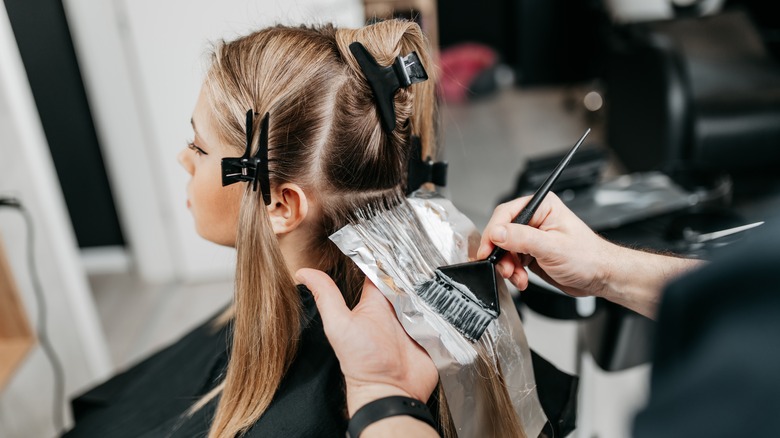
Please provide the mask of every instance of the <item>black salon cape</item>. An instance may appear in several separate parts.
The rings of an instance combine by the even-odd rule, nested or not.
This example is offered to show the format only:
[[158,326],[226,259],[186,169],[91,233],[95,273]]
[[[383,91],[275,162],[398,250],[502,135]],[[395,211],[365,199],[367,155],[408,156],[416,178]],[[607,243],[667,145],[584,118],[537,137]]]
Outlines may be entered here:
[[[223,380],[229,348],[229,326],[215,330],[210,320],[170,346],[77,398],[72,403],[76,426],[63,436],[70,438],[81,437],[206,437],[218,402],[216,398],[190,417],[184,415],[196,401]],[[347,425],[343,381],[338,362],[324,334],[320,317],[310,293],[300,286],[304,312],[303,328],[297,356],[283,380],[270,406],[244,437],[344,437]]]
[[743,246],[670,285],[665,292],[659,312],[650,394],[648,405],[636,418],[634,432],[636,438],[661,437],[780,437],[780,226],[766,224],[763,229],[750,236]]

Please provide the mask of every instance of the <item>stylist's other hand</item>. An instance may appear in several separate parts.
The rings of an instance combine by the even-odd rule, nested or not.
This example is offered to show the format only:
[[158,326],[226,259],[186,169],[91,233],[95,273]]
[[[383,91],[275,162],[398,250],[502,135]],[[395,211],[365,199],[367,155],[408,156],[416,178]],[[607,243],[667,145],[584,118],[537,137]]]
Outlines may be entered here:
[[371,401],[388,396],[399,395],[410,397],[426,402],[438,382],[438,372],[433,362],[423,348],[408,336],[398,320],[392,306],[375,286],[367,278],[359,304],[351,312],[346,305],[343,296],[331,278],[323,272],[312,269],[301,269],[296,274],[297,279],[311,290],[322,318],[325,333],[337,356],[346,382],[348,408],[350,417],[362,406]]
[[530,196],[516,199],[498,206],[483,234],[478,254],[478,258],[486,258],[496,245],[511,252],[496,265],[499,274],[508,279],[522,291],[528,286],[528,277],[525,266],[551,284],[573,296],[600,295],[603,291],[610,268],[609,264],[617,247],[598,236],[572,212],[561,201],[554,193],[548,193],[527,226],[510,223],[530,200]]

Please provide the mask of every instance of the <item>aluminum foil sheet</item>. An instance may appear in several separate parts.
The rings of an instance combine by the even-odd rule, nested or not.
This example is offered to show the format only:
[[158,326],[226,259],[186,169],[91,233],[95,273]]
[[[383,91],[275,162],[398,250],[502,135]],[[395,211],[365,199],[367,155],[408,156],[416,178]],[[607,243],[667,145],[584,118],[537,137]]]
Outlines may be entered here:
[[492,371],[501,373],[512,405],[528,437],[537,437],[547,420],[538,398],[530,353],[520,319],[504,282],[500,281],[499,300],[502,311],[498,319],[492,322],[479,342],[471,343],[415,294],[416,287],[432,277],[437,267],[467,261],[474,258],[481,237],[473,223],[448,200],[433,192],[418,190],[399,206],[389,211],[358,211],[359,219],[335,233],[329,238],[354,261],[391,302],[403,327],[430,355],[437,367],[453,421],[459,437],[478,437],[495,436],[494,427],[496,412],[489,411],[491,403],[490,386],[485,377],[485,370],[478,359],[480,353],[487,358]]

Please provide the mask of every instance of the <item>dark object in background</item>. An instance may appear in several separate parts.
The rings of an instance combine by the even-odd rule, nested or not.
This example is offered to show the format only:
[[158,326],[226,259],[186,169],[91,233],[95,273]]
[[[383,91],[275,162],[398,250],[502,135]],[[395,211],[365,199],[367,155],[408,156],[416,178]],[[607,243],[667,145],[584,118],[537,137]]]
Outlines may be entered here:
[[514,65],[517,71],[518,84],[527,85],[558,84],[567,84],[592,79],[600,75],[603,56],[602,39],[600,35],[600,27],[606,19],[601,0],[515,0],[514,5],[514,26],[509,37],[515,41]]
[[464,0],[449,0],[438,7],[439,34],[441,47],[446,48],[459,43],[474,42],[486,45],[496,50],[504,61],[516,71],[516,83],[523,85],[566,84],[595,78],[601,70],[603,55],[600,32],[600,26],[606,19],[601,0],[488,0],[477,3]]
[[515,27],[514,19],[509,12],[513,9],[514,0],[487,0],[477,3],[464,0],[448,0],[445,2],[440,0],[437,10],[438,16],[440,49],[445,49],[463,43],[477,43],[490,47],[499,53],[501,57],[511,63],[514,63],[514,42],[510,37]]
[[[600,181],[602,173],[607,164],[608,154],[604,149],[590,148],[582,148],[572,159],[570,163],[553,186],[553,191],[557,193],[567,190],[575,190],[592,186]],[[520,174],[513,193],[503,198],[500,202],[505,202],[530,193],[543,182],[564,155],[565,154],[555,154],[529,159],[526,163],[524,171]]]
[[553,437],[565,437],[575,429],[576,425],[577,403],[579,384],[579,377],[570,375],[561,371],[537,353],[531,349],[532,366],[537,384],[537,391],[540,403],[548,419],[548,423],[544,427],[540,436]]
[[[573,156],[569,164],[552,187],[552,191],[561,196],[567,191],[573,191],[574,196],[594,186],[600,181],[608,160],[608,154],[604,149],[588,147],[580,150],[577,154]],[[565,154],[557,153],[528,159],[523,171],[519,176],[513,190],[500,198],[497,203],[509,202],[514,199],[531,194],[543,182]]]
[[[724,209],[708,208],[673,217],[667,226],[665,237],[667,241],[674,243],[678,243],[686,246],[681,246],[682,251],[676,251],[686,253],[689,249],[690,244],[694,242],[696,235],[706,234],[738,227],[746,224],[746,221],[737,213],[728,209]],[[735,239],[739,239],[740,234],[735,234],[729,237],[725,237],[717,240],[718,243],[725,244]]]
[[780,404],[780,380],[777,372],[780,367],[780,351],[777,347],[777,335],[780,331],[780,295],[776,292],[780,277],[776,262],[780,259],[780,228],[766,223],[767,228],[746,241],[746,245],[681,278],[667,287],[659,311],[648,405],[636,416],[633,438],[730,437],[746,436],[757,437],[777,436],[780,424],[777,408]]
[[4,0],[11,23],[63,193],[73,227],[80,247],[125,246],[97,137],[64,11],[62,2],[53,0]]
[[697,170],[722,171],[761,169],[780,163],[780,65],[770,56],[751,22],[743,12],[734,11],[710,17],[688,18],[626,26],[617,40],[610,60],[606,81],[608,96],[608,142],[629,171],[661,170],[671,173]]
[[582,322],[582,333],[585,349],[590,352],[595,362],[603,371],[620,371],[651,361],[655,326],[653,321],[641,315],[609,301],[598,298],[595,313]]
[[776,60],[780,60],[780,2],[763,0],[728,0],[726,3],[727,7],[738,7],[748,12],[750,16],[761,36],[768,50]]

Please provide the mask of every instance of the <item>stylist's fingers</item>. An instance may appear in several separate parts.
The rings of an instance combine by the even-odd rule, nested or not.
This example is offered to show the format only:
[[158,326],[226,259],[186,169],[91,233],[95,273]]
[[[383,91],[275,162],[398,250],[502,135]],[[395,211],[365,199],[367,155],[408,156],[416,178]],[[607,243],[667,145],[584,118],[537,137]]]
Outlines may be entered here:
[[528,278],[524,265],[521,260],[521,257],[514,253],[509,253],[498,262],[497,269],[499,273],[503,278],[507,279],[516,287],[520,290],[524,290],[527,288]]
[[305,268],[296,271],[296,278],[312,292],[326,331],[334,330],[339,331],[342,326],[349,321],[351,314],[338,287],[328,275],[321,271],[313,269]]
[[518,265],[520,265],[520,261],[516,254],[510,252],[499,260],[496,264],[496,268],[498,272],[503,278],[507,279],[511,277],[515,270]]
[[520,266],[513,273],[509,280],[517,289],[521,291],[525,290],[528,286],[529,282],[528,274],[524,267]]

